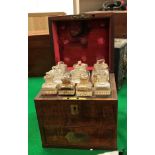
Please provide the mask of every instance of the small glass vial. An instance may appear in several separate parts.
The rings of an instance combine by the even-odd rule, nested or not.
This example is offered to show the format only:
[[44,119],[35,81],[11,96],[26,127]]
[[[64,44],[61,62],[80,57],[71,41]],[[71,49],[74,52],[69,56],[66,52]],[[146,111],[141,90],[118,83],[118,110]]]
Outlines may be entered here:
[[67,72],[67,66],[63,61],[59,61],[61,62],[58,62],[57,66],[61,71],[63,74]]
[[105,62],[104,59],[100,59],[102,60],[98,60],[96,64],[94,64],[94,70],[92,72],[92,81],[94,85],[94,95],[99,96],[103,96],[110,95],[111,93],[111,89],[109,79],[109,73],[108,66]]
[[89,77],[87,73],[83,73],[85,74],[81,74],[80,79],[80,83],[77,84],[76,89],[76,95],[79,96],[92,96],[92,84],[89,79]]
[[53,76],[54,78],[53,74],[52,74],[49,72],[48,71],[44,77],[45,82],[42,86],[41,93],[43,95],[56,95],[57,93],[57,84],[53,82]]
[[58,95],[65,95],[63,96],[68,95],[66,96],[70,95],[68,96],[72,95],[75,95],[75,83],[74,85],[71,81],[70,73],[65,73],[62,79],[61,78],[62,82],[59,86],[58,93]]
[[108,64],[106,64],[104,59],[99,59],[101,60],[97,60],[96,64],[94,64],[94,70],[107,70],[108,68]]
[[89,77],[89,71],[87,71],[87,67],[88,65],[84,63],[83,63],[80,61],[78,61],[78,63],[73,65],[73,69],[74,68],[70,73],[71,73],[71,81],[76,84],[80,83],[80,78],[81,74],[88,74]]
[[61,61],[59,62],[58,63],[56,66],[53,66],[51,72],[50,70],[51,74],[55,74],[54,75],[53,81],[58,84],[61,84],[62,82],[62,80],[60,80],[64,77],[63,76],[67,71],[67,66],[68,65],[64,64],[65,63]]

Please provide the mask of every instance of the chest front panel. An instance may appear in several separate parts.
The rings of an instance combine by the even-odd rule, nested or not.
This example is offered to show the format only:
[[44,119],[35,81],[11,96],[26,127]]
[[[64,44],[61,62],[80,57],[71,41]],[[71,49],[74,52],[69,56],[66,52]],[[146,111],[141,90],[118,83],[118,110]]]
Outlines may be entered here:
[[[109,101],[109,102],[102,101],[88,100],[53,100],[47,103],[45,102],[40,104],[40,108],[42,109],[41,113],[41,127],[43,131],[46,145],[51,146],[67,146],[85,148],[104,148],[108,149],[112,148],[116,148],[116,139],[117,117],[117,113],[116,115],[117,107],[117,103]],[[39,103],[38,106],[39,109]]]

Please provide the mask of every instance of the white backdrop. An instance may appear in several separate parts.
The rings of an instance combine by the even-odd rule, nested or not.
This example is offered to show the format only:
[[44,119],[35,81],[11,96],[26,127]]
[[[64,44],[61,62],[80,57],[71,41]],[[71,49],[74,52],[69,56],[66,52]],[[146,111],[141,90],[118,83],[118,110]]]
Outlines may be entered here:
[[28,3],[28,11],[29,13],[36,12],[65,12],[67,14],[73,14],[73,0],[29,0]]

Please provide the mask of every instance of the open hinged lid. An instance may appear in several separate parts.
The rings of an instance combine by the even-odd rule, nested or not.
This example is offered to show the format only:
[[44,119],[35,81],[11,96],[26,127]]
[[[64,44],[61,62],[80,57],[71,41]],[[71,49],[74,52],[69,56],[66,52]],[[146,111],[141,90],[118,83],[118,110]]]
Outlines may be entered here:
[[80,15],[73,15],[54,17],[49,17],[49,29],[51,45],[52,55],[55,59],[54,66],[58,61],[63,61],[69,66],[67,67],[71,67],[80,60],[84,63],[87,63],[89,67],[87,68],[90,70],[92,69],[97,60],[102,59],[104,58],[106,63],[110,66],[109,67],[110,72],[113,72],[113,39],[112,18],[112,14],[84,14]]

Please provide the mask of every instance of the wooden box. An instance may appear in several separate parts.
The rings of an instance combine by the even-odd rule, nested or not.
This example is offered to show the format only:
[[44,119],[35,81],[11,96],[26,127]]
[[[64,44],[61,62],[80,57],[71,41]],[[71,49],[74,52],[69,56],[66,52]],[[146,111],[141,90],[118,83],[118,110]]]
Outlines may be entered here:
[[65,13],[61,12],[53,12],[51,13],[29,13],[28,16],[28,76],[42,76],[49,70],[51,66],[53,61],[52,58],[53,58],[50,51],[50,42],[48,24],[48,17],[51,16],[56,16],[65,15]]
[[[111,89],[112,89],[111,95],[107,97],[98,97],[94,96],[90,97],[64,96],[56,96],[46,97],[41,95],[41,93],[38,94],[35,99],[35,104],[39,126],[41,135],[42,143],[42,147],[58,147],[96,149],[108,149],[112,150],[117,148],[117,109],[118,105],[117,92],[115,83],[113,63],[113,35],[112,18],[111,14],[104,14],[104,16],[100,14],[93,14],[86,16],[77,15],[69,16],[53,17],[49,18],[49,28],[51,44],[51,53],[52,53],[56,63],[61,60],[68,64],[69,70],[76,61],[81,60],[89,65],[88,69],[92,71],[93,65],[96,61],[98,59],[104,58],[109,65]],[[79,31],[79,26],[82,30],[78,35],[73,37],[69,36],[74,32]]]
[[117,89],[120,89],[123,83],[124,79],[125,77],[126,79],[127,71],[127,39],[124,39],[116,38],[114,44],[115,48],[115,52],[114,52],[115,54],[114,65],[115,63],[114,68],[115,76]]

